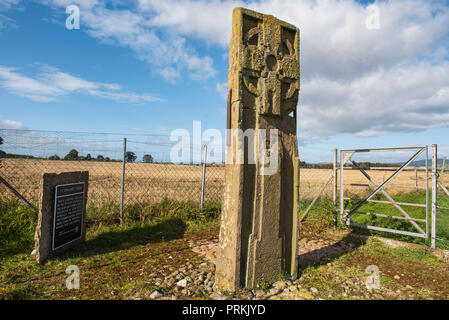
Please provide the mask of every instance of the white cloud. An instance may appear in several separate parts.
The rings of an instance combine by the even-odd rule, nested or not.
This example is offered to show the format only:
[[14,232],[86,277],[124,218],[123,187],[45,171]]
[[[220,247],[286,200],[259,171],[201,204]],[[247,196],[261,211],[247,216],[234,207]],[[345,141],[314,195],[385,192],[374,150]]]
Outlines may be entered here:
[[24,96],[32,100],[43,102],[47,102],[55,100],[60,95],[64,94],[64,91],[50,84],[46,84],[42,82],[35,79],[24,76],[14,71],[14,69],[3,66],[0,66],[0,86],[8,91],[18,95]]
[[123,102],[138,104],[153,102],[158,101],[163,102],[164,100],[156,96],[148,94],[139,94],[120,91],[121,87],[117,84],[112,84],[95,82],[91,82],[58,70],[59,69],[49,66],[44,66],[42,72],[32,77],[22,75],[15,69],[0,65],[0,87],[14,94],[25,97],[32,100],[42,102],[49,102],[58,100],[60,97],[75,93],[83,94]]
[[227,96],[227,82],[216,83],[216,91],[220,94],[222,98],[226,100]]
[[[370,136],[399,131],[411,132],[433,127],[449,126],[449,106],[448,91],[449,81],[448,52],[449,8],[440,2],[423,0],[375,2],[380,10],[380,30],[371,30],[365,27],[368,14],[365,6],[354,1],[320,0],[248,1],[244,4],[233,1],[221,1],[139,0],[139,8],[154,15],[147,24],[154,26],[170,28],[172,31],[226,47],[230,39],[232,7],[241,5],[260,12],[270,14],[298,26],[301,33],[301,91],[299,107],[299,117],[300,137],[309,141],[323,141],[337,133],[351,133],[361,136]],[[224,90],[224,84],[217,85],[217,90]]]
[[7,10],[11,8],[13,6],[15,6],[19,4],[20,0],[2,0],[0,3],[0,10]]
[[42,3],[60,9],[70,4],[77,3],[80,7],[81,29],[86,31],[91,36],[103,42],[110,44],[117,44],[130,49],[135,53],[137,58],[146,62],[149,66],[151,71],[159,74],[168,81],[173,82],[182,78],[183,73],[187,73],[193,80],[206,80],[215,76],[217,71],[213,68],[213,60],[207,56],[200,57],[178,32],[173,32],[160,28],[155,28],[148,24],[150,18],[143,12],[124,9],[108,9],[105,2],[91,0],[79,1],[57,0],[43,0]]
[[438,65],[423,62],[412,66],[399,66],[392,68],[378,70],[348,82],[343,82],[322,77],[304,83],[299,113],[300,135],[309,140],[316,140],[339,133],[353,133],[359,136],[373,136],[389,132],[413,132],[435,127],[449,127],[449,99],[447,99],[449,91],[449,61]]
[[146,23],[148,26],[160,28],[169,28],[171,32],[195,37],[225,46],[229,45],[233,8],[245,5],[243,1],[220,1],[214,0],[210,1],[202,0],[190,1],[168,0],[138,0],[138,5],[139,11],[150,16]]
[[0,123],[0,129],[17,129],[17,130],[21,129],[25,129],[25,127],[22,123],[12,120],[1,120]]
[[14,20],[4,14],[6,11],[10,10],[13,6],[17,6],[19,4],[20,0],[1,0],[0,3],[0,30],[6,28],[16,28],[17,26]]
[[390,66],[409,58],[413,58],[417,55],[430,55],[438,53],[440,58],[447,58],[447,43],[441,40],[446,39],[449,26],[449,9],[437,1],[414,0],[406,1],[379,1],[375,3],[380,8],[380,30],[369,30],[365,24],[368,14],[367,7],[354,1],[322,0],[286,0],[238,1],[228,0],[224,1],[188,0],[138,0],[141,15],[149,14],[147,25],[159,28],[168,28],[171,32],[204,40],[227,48],[231,31],[232,8],[242,6],[264,13],[272,14],[279,18],[298,26],[301,31],[301,57],[304,62],[302,66],[302,76],[308,78],[318,74],[340,79],[347,79],[376,69],[379,65]]
[[173,67],[168,66],[161,69],[160,73],[163,78],[169,82],[174,83],[176,82],[176,80],[180,79],[180,75],[178,71],[173,68]]
[[[219,46],[226,53],[231,31],[231,16],[233,7],[242,6],[264,13],[268,13],[299,27],[301,32],[301,91],[298,117],[301,138],[311,141],[322,141],[337,133],[349,133],[361,136],[370,136],[388,132],[412,132],[431,127],[448,126],[449,105],[448,98],[449,7],[440,1],[414,0],[405,1],[395,0],[373,2],[380,8],[380,27],[377,31],[366,28],[367,6],[353,0],[344,1],[334,0],[257,0],[246,1],[224,0],[138,0],[136,6],[128,10],[114,10],[96,1],[87,1],[83,6],[81,19],[90,35],[104,41],[115,42],[130,49],[166,79],[172,82],[182,78],[182,72],[187,72],[194,78],[206,79],[215,75],[211,58],[199,56],[186,39],[201,41],[210,46]],[[72,3],[67,0],[45,1],[60,6]]]

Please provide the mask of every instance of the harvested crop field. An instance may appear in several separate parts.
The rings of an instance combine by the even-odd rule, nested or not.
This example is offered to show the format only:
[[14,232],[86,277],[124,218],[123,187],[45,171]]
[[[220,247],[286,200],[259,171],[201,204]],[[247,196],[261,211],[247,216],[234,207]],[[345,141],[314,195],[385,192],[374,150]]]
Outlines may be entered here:
[[[32,202],[39,201],[40,187],[43,172],[50,172],[89,171],[90,181],[89,200],[100,204],[119,199],[121,188],[122,162],[79,161],[63,161],[24,159],[1,159],[0,175],[19,192]],[[182,201],[190,200],[199,201],[201,193],[202,165],[187,165],[140,163],[127,163],[125,171],[125,201],[144,202],[158,202],[165,198]],[[313,198],[332,175],[332,169],[315,169],[301,168],[300,175],[301,199],[305,200]],[[426,186],[425,171],[418,171],[416,181],[415,170],[408,170],[400,173],[391,183],[388,192],[393,195],[413,191],[422,190]],[[224,166],[207,166],[206,173],[205,201],[221,201],[225,172]],[[357,170],[345,170],[344,179],[345,191],[353,195],[360,195],[366,193],[368,180]],[[367,170],[368,174],[379,184],[386,180],[394,172],[377,170]],[[329,196],[333,193],[331,183],[324,193]],[[2,195],[10,194],[4,186],[0,186]],[[413,189],[416,185],[418,189]],[[413,187],[409,189],[403,187]]]

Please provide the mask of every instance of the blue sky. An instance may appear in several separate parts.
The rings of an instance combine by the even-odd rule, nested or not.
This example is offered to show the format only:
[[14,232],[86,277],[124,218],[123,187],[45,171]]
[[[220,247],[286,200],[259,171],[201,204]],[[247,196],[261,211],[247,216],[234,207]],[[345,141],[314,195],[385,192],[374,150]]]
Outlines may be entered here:
[[[85,132],[104,132],[138,134],[168,134],[177,127],[192,131],[192,121],[201,120],[202,129],[213,128],[223,131],[225,127],[225,97],[228,63],[227,55],[230,32],[230,16],[233,7],[243,6],[274,15],[301,28],[301,90],[298,108],[300,153],[303,160],[311,162],[330,161],[332,148],[344,149],[424,145],[438,142],[440,150],[449,154],[449,72],[448,50],[449,8],[447,1],[412,0],[408,1],[289,1],[263,0],[259,1],[147,0],[125,1],[3,0],[0,9],[0,128]],[[65,8],[71,4],[79,5],[80,11],[80,30],[67,30]],[[367,4],[375,4],[379,10],[379,28],[374,30],[366,28]]]

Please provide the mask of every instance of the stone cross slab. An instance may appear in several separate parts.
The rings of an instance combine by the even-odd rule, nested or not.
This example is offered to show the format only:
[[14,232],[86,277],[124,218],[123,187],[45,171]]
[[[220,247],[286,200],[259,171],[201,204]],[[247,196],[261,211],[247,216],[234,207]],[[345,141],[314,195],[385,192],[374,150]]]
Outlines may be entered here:
[[[296,279],[297,273],[299,164],[296,130],[296,107],[298,102],[299,80],[299,29],[270,15],[265,15],[242,8],[235,8],[233,12],[232,39],[230,43],[228,85],[228,128],[232,134],[227,136],[225,193],[222,211],[218,250],[215,289],[233,291],[241,287],[255,287],[260,281],[275,282],[285,275]],[[269,141],[256,133],[251,145],[247,139],[234,135],[235,131],[246,132],[249,130],[271,132],[278,132],[278,142]],[[275,170],[274,174],[264,174],[265,167],[264,154],[274,154]],[[254,162],[247,161],[252,151],[261,149],[270,152],[256,153]],[[243,163],[236,163],[235,158],[244,158]]]
[[42,181],[42,195],[37,226],[35,236],[35,249],[36,259],[39,263],[44,264],[49,259],[61,254],[79,244],[84,242],[86,233],[86,206],[88,190],[89,171],[79,171],[77,172],[64,172],[59,174],[53,173],[44,173]]

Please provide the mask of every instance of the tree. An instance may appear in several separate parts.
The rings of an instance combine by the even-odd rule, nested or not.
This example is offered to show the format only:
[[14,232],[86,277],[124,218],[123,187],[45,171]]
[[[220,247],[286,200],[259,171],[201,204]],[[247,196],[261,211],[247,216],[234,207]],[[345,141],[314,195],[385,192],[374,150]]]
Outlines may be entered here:
[[53,155],[49,157],[48,156],[48,160],[60,160],[60,157],[59,156],[55,154],[56,155]]
[[97,157],[97,161],[104,161],[105,159],[102,155],[98,155]]
[[79,155],[77,150],[76,149],[72,149],[64,158],[64,160],[77,160],[79,159]]
[[134,152],[126,152],[125,158],[127,162],[134,162],[137,158],[137,157]]
[[[6,157],[6,152],[5,152],[1,150],[0,151],[0,158],[2,158]],[[0,145],[4,144],[3,143],[3,139],[4,138],[0,137]]]
[[92,157],[90,153],[88,153],[85,159],[85,160],[89,161],[92,160]]
[[153,163],[154,160],[152,156],[148,154],[145,154],[143,157],[143,162],[146,163]]
[[104,161],[109,162],[110,160],[110,158],[109,157],[105,157]]

